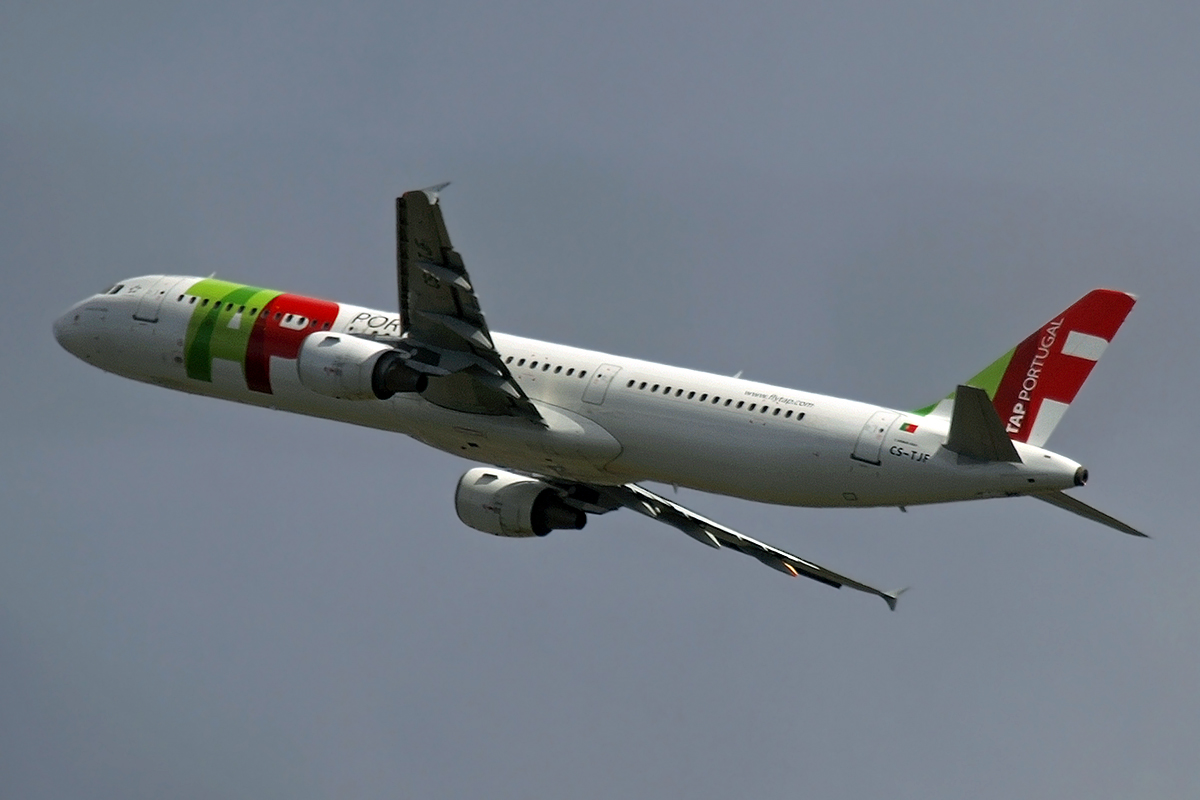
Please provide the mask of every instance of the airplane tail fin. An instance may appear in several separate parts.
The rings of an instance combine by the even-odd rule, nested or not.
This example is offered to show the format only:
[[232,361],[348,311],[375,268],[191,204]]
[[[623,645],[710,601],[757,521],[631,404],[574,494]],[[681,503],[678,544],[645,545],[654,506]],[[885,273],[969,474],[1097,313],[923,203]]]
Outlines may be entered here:
[[[1011,439],[1037,446],[1044,445],[1135,303],[1137,298],[1129,293],[1107,289],[1094,289],[965,383],[986,392]],[[945,400],[915,412],[920,414],[949,413],[955,393],[951,393]]]

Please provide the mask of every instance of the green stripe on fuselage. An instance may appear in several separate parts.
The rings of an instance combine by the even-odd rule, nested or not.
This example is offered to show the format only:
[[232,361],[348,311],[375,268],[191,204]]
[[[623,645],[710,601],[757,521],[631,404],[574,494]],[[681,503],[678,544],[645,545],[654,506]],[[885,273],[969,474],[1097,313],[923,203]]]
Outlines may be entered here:
[[235,362],[245,370],[245,358],[250,335],[255,322],[266,304],[283,293],[278,291],[249,286],[213,279],[203,279],[186,292],[199,298],[189,322],[185,346],[185,364],[188,377],[207,382],[212,382],[212,365],[214,357]]

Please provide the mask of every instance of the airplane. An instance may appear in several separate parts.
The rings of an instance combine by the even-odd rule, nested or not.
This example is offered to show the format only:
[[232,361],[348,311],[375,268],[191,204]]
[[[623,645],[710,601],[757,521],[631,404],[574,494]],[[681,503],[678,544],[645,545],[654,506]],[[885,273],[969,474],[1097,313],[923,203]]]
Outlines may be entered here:
[[74,305],[53,323],[56,340],[70,353],[104,371],[166,388],[400,433],[449,453],[483,464],[462,474],[453,497],[458,516],[466,526],[501,537],[541,537],[553,530],[582,529],[590,516],[626,508],[667,524],[708,547],[733,549],[785,574],[877,595],[894,611],[901,591],[883,591],[722,525],[644,487],[652,482],[773,504],[808,507],[891,507],[1017,496],[1032,497],[1136,537],[1145,534],[1065,493],[1088,479],[1084,466],[1043,447],[1137,299],[1126,292],[1095,288],[935,404],[907,411],[489,331],[463,259],[451,244],[438,197],[444,185],[408,192],[396,200],[398,313],[207,278],[160,274],[129,278]]

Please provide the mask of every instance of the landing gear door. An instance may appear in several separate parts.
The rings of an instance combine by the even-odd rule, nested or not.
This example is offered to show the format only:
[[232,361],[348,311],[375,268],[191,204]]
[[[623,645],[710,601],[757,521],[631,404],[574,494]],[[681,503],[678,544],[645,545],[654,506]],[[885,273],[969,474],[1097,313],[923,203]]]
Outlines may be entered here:
[[146,288],[133,315],[134,319],[145,322],[157,322],[162,303],[176,285],[182,283],[185,279],[175,276],[163,276]]
[[888,431],[899,415],[890,411],[877,411],[870,417],[861,430],[851,457],[856,460],[876,465],[881,465],[881,458],[882,446]]
[[582,399],[586,402],[598,405],[603,403],[608,389],[614,377],[620,370],[620,366],[609,364],[602,364],[596,369],[585,390]]

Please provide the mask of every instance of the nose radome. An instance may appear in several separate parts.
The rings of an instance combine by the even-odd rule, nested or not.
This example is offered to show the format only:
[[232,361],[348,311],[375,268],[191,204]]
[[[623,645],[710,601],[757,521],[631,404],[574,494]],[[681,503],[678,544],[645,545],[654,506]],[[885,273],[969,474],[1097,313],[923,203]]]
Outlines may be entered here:
[[53,324],[54,337],[63,348],[77,357],[84,358],[83,347],[86,336],[82,324],[82,308],[77,305],[58,317]]
[[53,326],[54,337],[61,345],[65,347],[64,340],[68,323],[68,318],[74,311],[68,311],[67,313],[60,316],[54,321]]

